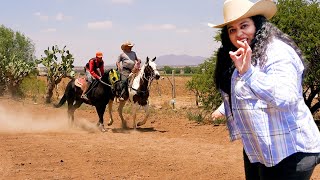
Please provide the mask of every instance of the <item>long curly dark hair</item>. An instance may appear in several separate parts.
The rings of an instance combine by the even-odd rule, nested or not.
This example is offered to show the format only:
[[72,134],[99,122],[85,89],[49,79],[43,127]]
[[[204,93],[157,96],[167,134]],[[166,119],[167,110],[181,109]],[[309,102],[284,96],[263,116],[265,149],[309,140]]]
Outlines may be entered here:
[[[302,52],[290,37],[284,33],[271,23],[267,21],[266,17],[259,15],[252,17],[251,18],[253,21],[256,28],[255,38],[251,42],[250,46],[252,50],[252,64],[261,68],[263,68],[267,61],[266,51],[268,46],[267,45],[271,42],[273,38],[279,39],[286,43],[293,48],[303,61]],[[216,88],[221,90],[230,95],[231,87],[231,77],[233,72],[235,68],[232,60],[229,55],[229,51],[234,51],[238,49],[231,43],[227,30],[226,25],[221,31],[221,36],[222,44],[217,53],[217,60],[215,72],[215,79]],[[259,58],[259,65],[258,63]]]

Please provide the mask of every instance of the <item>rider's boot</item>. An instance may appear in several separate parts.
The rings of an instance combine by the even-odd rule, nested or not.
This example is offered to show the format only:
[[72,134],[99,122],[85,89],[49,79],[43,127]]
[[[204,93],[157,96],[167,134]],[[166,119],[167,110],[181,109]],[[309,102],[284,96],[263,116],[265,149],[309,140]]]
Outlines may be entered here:
[[125,93],[125,87],[122,87],[122,88],[121,92],[119,96],[119,100],[123,101],[125,99],[123,97]]
[[123,96],[124,92],[122,91],[119,97],[119,100],[123,101],[125,99],[121,96]]
[[121,87],[120,95],[119,96],[119,100],[123,101],[124,99],[125,94],[127,86],[127,79],[126,81],[122,81],[121,84],[120,88]]
[[89,85],[89,82],[87,82],[83,87],[83,92],[81,96],[81,98],[87,101],[89,101],[89,100],[86,93],[88,89]]

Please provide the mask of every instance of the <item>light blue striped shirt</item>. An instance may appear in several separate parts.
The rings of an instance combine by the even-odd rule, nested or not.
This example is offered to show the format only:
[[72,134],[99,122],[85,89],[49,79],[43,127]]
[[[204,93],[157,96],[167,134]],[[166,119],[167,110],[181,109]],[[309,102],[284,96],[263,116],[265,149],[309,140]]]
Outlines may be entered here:
[[227,94],[222,92],[224,103],[224,112],[227,118],[227,125],[230,132],[231,140],[242,139],[245,151],[252,163],[259,162],[269,167],[274,166],[287,157],[296,152],[308,152],[313,153],[320,152],[320,133],[313,119],[312,115],[303,98],[302,81],[302,75],[304,68],[300,58],[290,46],[279,40],[275,39],[269,44],[266,52],[268,60],[263,68],[253,66],[244,74],[240,77],[237,69],[233,73],[231,83],[231,94],[232,112],[231,112]]

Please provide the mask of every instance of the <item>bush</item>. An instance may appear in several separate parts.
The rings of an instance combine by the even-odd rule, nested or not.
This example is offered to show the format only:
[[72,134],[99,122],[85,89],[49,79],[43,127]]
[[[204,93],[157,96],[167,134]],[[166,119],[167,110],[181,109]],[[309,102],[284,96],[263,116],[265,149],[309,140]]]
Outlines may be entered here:
[[187,112],[187,116],[190,121],[194,121],[198,123],[199,124],[201,124],[205,122],[205,116],[204,114],[200,112],[201,113],[197,113]]
[[226,124],[226,119],[224,118],[220,118],[214,121],[212,120],[211,115],[211,111],[203,110],[198,110],[194,112],[188,111],[187,113],[187,117],[190,121],[194,121],[198,123],[199,124],[211,124],[215,125]]
[[44,96],[45,92],[46,84],[44,81],[38,79],[37,76],[33,75],[32,75],[30,76],[29,76],[24,79],[23,80],[19,88],[19,90],[21,94],[22,97],[31,97],[35,103],[36,102],[37,102],[39,98],[39,97]]
[[187,89],[193,91],[199,102],[197,102],[202,104],[204,109],[209,110],[215,109],[217,107],[221,104],[222,100],[220,93],[216,90],[214,82],[214,73],[216,58],[217,57],[213,56],[205,61],[205,62],[199,65],[198,71],[193,74],[191,80],[187,82]]

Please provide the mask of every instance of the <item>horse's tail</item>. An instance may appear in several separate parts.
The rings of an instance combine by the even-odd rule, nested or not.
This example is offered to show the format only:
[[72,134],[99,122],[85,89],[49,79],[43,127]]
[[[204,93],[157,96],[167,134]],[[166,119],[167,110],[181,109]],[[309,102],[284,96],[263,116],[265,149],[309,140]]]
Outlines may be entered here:
[[57,108],[61,107],[67,100],[68,98],[68,93],[69,95],[71,90],[72,91],[73,86],[74,88],[74,81],[76,80],[72,79],[67,85],[63,96],[60,100],[58,104],[54,104],[54,107]]
[[54,104],[54,107],[57,108],[61,107],[65,102],[66,102],[67,98],[65,93],[62,98],[60,100],[58,104]]

